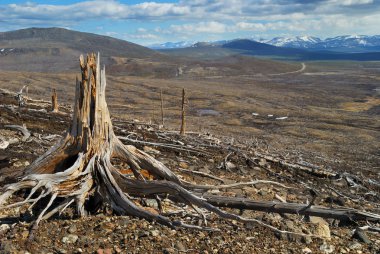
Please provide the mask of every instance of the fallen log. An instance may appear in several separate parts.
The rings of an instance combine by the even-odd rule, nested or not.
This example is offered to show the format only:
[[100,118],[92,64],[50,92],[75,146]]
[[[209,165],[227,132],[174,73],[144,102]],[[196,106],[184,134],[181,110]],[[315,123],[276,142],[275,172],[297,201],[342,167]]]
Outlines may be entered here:
[[168,181],[162,181],[158,180],[146,182],[145,183],[130,179],[125,179],[125,177],[119,174],[114,172],[115,178],[124,182],[120,185],[121,189],[131,195],[143,197],[159,194],[168,194],[175,198],[182,198],[186,203],[186,200],[200,198],[199,202],[205,202],[215,207],[222,207],[233,208],[241,210],[249,210],[260,211],[270,213],[307,215],[310,216],[343,220],[356,221],[365,221],[380,222],[380,215],[365,211],[343,207],[331,208],[306,204],[277,202],[273,201],[260,201],[244,198],[219,196],[210,194],[205,194],[189,192],[183,192],[181,187]]
[[271,201],[259,201],[243,198],[218,196],[206,194],[202,196],[209,203],[215,206],[258,211],[276,213],[283,213],[304,215],[343,220],[362,221],[373,221],[380,222],[380,215],[369,212],[357,210],[356,209],[341,207],[335,208],[331,208],[320,206],[309,206],[308,204],[286,203]]
[[31,136],[31,133],[27,130],[26,126],[14,125],[5,125],[6,128],[9,128],[14,129],[20,131],[23,135],[22,141],[26,142],[25,141]]

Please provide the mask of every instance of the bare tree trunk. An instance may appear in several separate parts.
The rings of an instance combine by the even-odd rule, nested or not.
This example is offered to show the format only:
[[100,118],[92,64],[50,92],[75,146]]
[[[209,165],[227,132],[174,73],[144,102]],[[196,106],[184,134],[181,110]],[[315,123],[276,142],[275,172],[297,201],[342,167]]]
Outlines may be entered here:
[[181,110],[182,108],[181,113],[181,123],[180,134],[183,135],[185,134],[186,123],[185,114],[185,90],[183,87],[182,94],[182,105]]
[[161,109],[161,124],[163,128],[164,126],[164,115],[163,100],[163,96],[162,89],[160,89],[160,93]]
[[56,89],[53,89],[52,92],[52,112],[58,112],[58,103]]

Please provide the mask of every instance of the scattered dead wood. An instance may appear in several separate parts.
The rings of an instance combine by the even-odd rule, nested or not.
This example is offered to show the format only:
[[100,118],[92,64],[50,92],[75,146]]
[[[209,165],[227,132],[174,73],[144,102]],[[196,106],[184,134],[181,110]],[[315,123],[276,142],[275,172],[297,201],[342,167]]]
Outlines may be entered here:
[[25,125],[24,126],[16,125],[5,125],[5,128],[9,128],[14,129],[20,131],[23,135],[22,141],[24,142],[28,140],[31,135],[29,131],[27,129]]
[[288,203],[269,201],[256,201],[243,198],[233,198],[206,194],[202,196],[210,203],[216,206],[259,211],[277,213],[286,213],[293,214],[314,216],[326,218],[330,218],[342,220],[363,221],[369,221],[380,222],[380,215],[372,213],[349,208],[330,208],[318,206],[310,206],[309,208],[307,204]]
[[216,180],[221,181],[219,182],[224,182],[225,180],[221,178],[204,172],[193,170],[186,170],[188,169],[179,168],[178,170],[182,172],[185,172],[186,173],[198,175],[210,178]]
[[[304,233],[296,233],[280,230],[257,219],[243,217],[223,210],[218,207],[224,207],[271,212],[305,214],[323,217],[343,219],[378,221],[379,215],[346,208],[327,208],[301,204],[266,202],[244,199],[213,196],[205,194],[203,190],[237,188],[258,184],[269,184],[287,188],[289,186],[273,181],[259,180],[214,186],[191,184],[182,180],[162,163],[146,153],[131,145],[124,145],[115,134],[105,98],[106,80],[105,69],[100,70],[99,55],[90,54],[86,60],[80,56],[81,79],[76,81],[75,105],[71,124],[65,136],[53,147],[26,168],[25,175],[20,181],[5,187],[0,197],[0,209],[12,208],[27,205],[30,211],[38,203],[44,207],[36,219],[34,228],[43,220],[63,211],[69,206],[75,206],[78,216],[86,216],[89,211],[96,212],[86,201],[97,199],[102,204],[106,204],[117,214],[126,214],[156,221],[171,228],[184,227],[195,229],[213,230],[206,225],[206,217],[203,211],[211,212],[225,219],[239,221],[245,223],[256,223],[279,233],[305,235]],[[180,220],[174,220],[157,211],[153,212],[136,203],[133,199],[137,197],[142,199],[148,196],[156,198],[168,196],[172,201],[184,203],[199,213],[203,220],[204,225],[200,226],[191,224],[187,224]],[[8,202],[11,196],[21,190],[29,190],[28,196],[24,200],[13,203]],[[111,158],[116,158],[127,165],[127,169],[117,169],[111,162]],[[165,144],[165,147],[194,151],[198,149],[186,147],[182,144]],[[267,160],[285,167],[290,167],[290,163],[267,157]],[[132,170],[133,176],[123,175],[122,170]],[[138,141],[127,138],[125,141],[129,143],[140,143],[145,141]],[[185,93],[183,89],[183,99],[182,103],[184,112]],[[153,179],[147,177],[144,172],[148,172]],[[199,191],[204,194],[198,194],[194,191]]]

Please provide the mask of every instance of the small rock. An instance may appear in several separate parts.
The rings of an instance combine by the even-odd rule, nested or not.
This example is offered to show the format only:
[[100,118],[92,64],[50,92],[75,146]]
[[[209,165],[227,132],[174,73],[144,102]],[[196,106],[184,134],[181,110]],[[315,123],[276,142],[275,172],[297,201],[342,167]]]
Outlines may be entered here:
[[313,241],[311,237],[309,236],[303,236],[301,239],[302,242],[307,244],[311,244]]
[[237,168],[237,166],[233,163],[228,161],[225,166],[226,166],[226,169],[229,170],[233,170]]
[[315,234],[322,237],[329,238],[331,237],[331,233],[330,231],[329,224],[323,219],[319,217],[310,216],[309,220],[310,220],[311,223],[315,225],[315,227],[314,234]]
[[181,161],[179,164],[179,167],[185,169],[186,169],[190,166],[185,162]]
[[24,164],[24,166],[29,166],[30,165],[29,161],[25,161]]
[[357,250],[362,248],[362,245],[360,243],[356,242],[352,243],[349,247],[349,249],[354,250],[356,249]]
[[145,201],[148,207],[149,207],[153,208],[158,209],[158,204],[156,199],[146,199],[146,201]]
[[262,158],[261,160],[260,158],[259,165],[261,166],[265,166],[267,162],[266,159]]
[[259,189],[258,194],[262,196],[266,196],[268,193],[268,192],[264,190],[260,190]]
[[316,235],[326,238],[331,238],[331,235],[329,226],[324,224],[317,224],[316,226],[315,233]]
[[311,249],[307,247],[306,246],[303,250],[302,248],[302,252],[305,253],[312,253]]
[[159,235],[160,233],[160,231],[158,230],[153,230],[150,232],[153,237],[155,237]]
[[99,254],[112,254],[112,250],[108,248],[104,249],[98,249],[96,253]]
[[23,165],[23,163],[19,161],[17,161],[13,163],[13,166],[17,168],[24,166]]
[[76,232],[77,230],[77,228],[75,224],[74,224],[70,226],[68,230],[69,234],[70,232],[71,234]]
[[182,242],[178,241],[180,242],[178,242],[175,244],[175,248],[180,252],[186,252],[187,251]]
[[359,229],[356,229],[352,237],[362,242],[367,244],[371,243],[371,241],[368,237],[366,233],[361,229],[357,228]]
[[143,148],[144,152],[154,154],[158,154],[162,153],[160,151],[148,146],[144,146]]
[[309,222],[315,224],[323,224],[328,225],[327,221],[320,217],[310,216],[309,218]]
[[320,246],[320,250],[324,253],[328,254],[329,253],[333,253],[335,249],[336,248],[332,245],[329,245],[325,243]]
[[342,254],[346,254],[347,252],[345,248],[340,248],[339,253]]
[[26,239],[29,235],[29,231],[28,230],[24,230],[21,234],[22,239]]
[[73,234],[70,234],[62,238],[62,242],[67,244],[71,243],[75,243],[78,239],[78,236]]
[[0,233],[5,233],[9,231],[10,230],[10,226],[7,224],[1,224],[0,227]]

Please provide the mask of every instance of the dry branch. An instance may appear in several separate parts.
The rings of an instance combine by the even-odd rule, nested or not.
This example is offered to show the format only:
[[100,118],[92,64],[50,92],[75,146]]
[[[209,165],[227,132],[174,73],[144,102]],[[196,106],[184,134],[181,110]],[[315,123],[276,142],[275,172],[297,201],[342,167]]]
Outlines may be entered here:
[[207,194],[202,196],[211,204],[221,207],[226,207],[239,209],[243,209],[267,212],[278,213],[286,213],[293,214],[314,216],[326,218],[332,218],[341,220],[364,221],[380,221],[380,215],[372,213],[344,207],[338,208],[330,208],[319,206],[312,206],[310,207],[306,204],[288,203],[269,201],[256,201],[248,199],[242,198],[234,198],[219,196],[209,195]]
[[22,141],[24,141],[25,142],[31,135],[29,131],[27,129],[25,125],[24,126],[16,125],[5,125],[6,128],[9,128],[14,129],[20,131],[23,135]]

